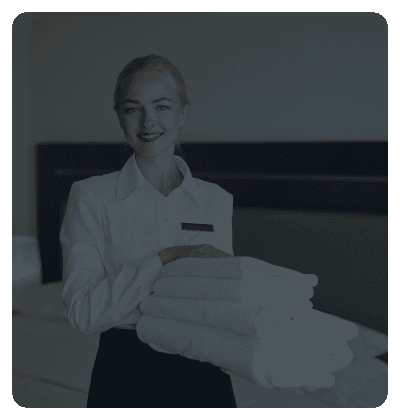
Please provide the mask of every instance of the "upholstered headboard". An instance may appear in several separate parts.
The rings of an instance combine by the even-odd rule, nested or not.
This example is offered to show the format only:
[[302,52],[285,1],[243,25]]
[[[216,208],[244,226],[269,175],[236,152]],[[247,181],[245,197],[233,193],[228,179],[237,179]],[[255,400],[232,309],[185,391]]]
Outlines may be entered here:
[[[195,177],[217,184],[234,195],[234,209],[263,209],[316,212],[387,215],[387,142],[270,142],[262,143],[182,143],[183,157]],[[125,143],[41,143],[36,146],[37,224],[37,235],[41,255],[44,283],[62,281],[62,256],[59,235],[71,186],[74,182],[93,176],[119,171],[134,151]]]

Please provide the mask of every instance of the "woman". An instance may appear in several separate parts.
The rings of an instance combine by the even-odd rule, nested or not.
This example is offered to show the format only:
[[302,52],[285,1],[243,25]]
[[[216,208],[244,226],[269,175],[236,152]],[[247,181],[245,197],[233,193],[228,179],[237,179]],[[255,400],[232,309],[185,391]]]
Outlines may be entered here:
[[[216,258],[232,256],[232,215],[233,197],[217,185],[193,178],[184,160],[174,154],[180,128],[185,124],[189,104],[183,79],[178,71],[167,59],[154,55],[131,60],[118,77],[114,97],[114,109],[126,139],[135,152],[119,172],[75,182],[72,186],[60,235],[65,265],[63,299],[70,323],[82,333],[100,333],[100,341],[91,379],[87,407],[236,407],[230,376],[213,365],[154,350],[137,338],[135,326],[142,315],[138,307],[141,301],[150,294],[164,264],[183,257]],[[191,223],[198,225],[213,225],[213,231],[193,230]]]

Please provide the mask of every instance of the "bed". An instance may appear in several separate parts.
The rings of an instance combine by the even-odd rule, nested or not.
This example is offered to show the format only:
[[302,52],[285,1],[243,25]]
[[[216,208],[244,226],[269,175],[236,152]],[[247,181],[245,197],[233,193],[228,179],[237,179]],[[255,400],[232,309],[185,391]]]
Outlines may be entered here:
[[[62,289],[62,255],[59,240],[59,233],[70,188],[73,182],[92,176],[113,172],[121,168],[132,152],[124,143],[106,144],[95,143],[91,144],[74,143],[66,144],[39,144],[36,149],[37,184],[37,235],[40,252],[42,270],[39,278],[25,286],[13,291],[13,398],[22,407],[36,407],[73,408],[86,407],[90,378],[100,339],[100,334],[86,335],[78,332],[70,325],[61,299]],[[281,154],[297,155],[298,151],[285,150],[266,144],[263,149],[265,155],[272,156],[267,172],[262,164],[256,162],[262,150],[246,149],[249,154],[253,153],[247,167],[242,167],[236,177],[225,168],[213,167],[209,162],[201,166],[195,156],[208,154],[206,147],[212,147],[217,155],[235,155],[230,148],[238,149],[231,145],[185,145],[186,158],[194,176],[219,184],[234,195],[234,213],[248,216],[247,210],[268,209],[278,215],[281,210],[300,211],[311,215],[316,211],[327,211],[340,213],[374,215],[387,221],[387,180],[384,168],[376,169],[374,181],[361,183],[348,181],[345,193],[352,199],[331,203],[326,190],[333,183],[322,178],[306,181],[299,179],[285,179],[294,166],[284,168],[285,174],[277,178],[272,162]],[[378,305],[368,306],[366,302],[333,295],[327,286],[316,294],[313,302],[315,308],[354,321],[374,345],[376,350],[374,360],[387,366],[387,300]],[[248,222],[244,221],[241,227],[234,223],[234,255],[248,255],[303,272],[321,273],[314,271],[315,259],[308,258],[309,266],[305,266],[307,258],[296,261],[289,248],[272,240],[263,250],[262,254],[249,251],[245,242],[235,240]],[[243,194],[245,183],[247,191],[267,187],[277,191],[285,187],[286,194],[269,195],[267,201],[254,198],[254,194]],[[301,197],[309,197],[306,191],[313,191],[314,201],[295,199],[288,201],[293,182],[303,187]],[[378,145],[373,153],[365,143],[365,156],[380,153],[385,157],[385,149]],[[384,254],[377,263],[384,274],[387,269],[387,260]],[[382,198],[367,203],[359,198],[366,195]],[[339,149],[343,152],[343,158],[349,159],[350,149]],[[304,166],[295,170],[305,173],[311,169]],[[319,259],[321,266],[327,266],[327,260]],[[295,238],[297,228],[292,228],[291,234]],[[274,235],[271,229],[267,228],[270,239]],[[276,219],[271,218],[271,226],[276,226]],[[327,274],[325,284],[332,283]],[[248,243],[254,243],[254,238],[249,238]],[[354,148],[354,156],[360,152]],[[315,253],[319,249],[316,242]]]
[[36,284],[29,285],[13,293],[13,316],[12,320],[13,336],[13,398],[21,407],[39,408],[43,407],[54,408],[72,408],[86,407],[90,378],[98,347],[100,334],[87,335],[80,333],[70,325],[61,297],[63,284],[60,282],[42,285]]

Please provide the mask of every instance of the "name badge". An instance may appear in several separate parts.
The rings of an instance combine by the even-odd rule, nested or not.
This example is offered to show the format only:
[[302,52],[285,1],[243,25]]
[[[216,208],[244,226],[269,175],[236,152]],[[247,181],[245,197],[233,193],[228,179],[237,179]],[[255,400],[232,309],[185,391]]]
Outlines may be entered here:
[[213,225],[206,224],[188,223],[181,223],[182,229],[183,230],[193,231],[197,231],[214,232],[214,230]]

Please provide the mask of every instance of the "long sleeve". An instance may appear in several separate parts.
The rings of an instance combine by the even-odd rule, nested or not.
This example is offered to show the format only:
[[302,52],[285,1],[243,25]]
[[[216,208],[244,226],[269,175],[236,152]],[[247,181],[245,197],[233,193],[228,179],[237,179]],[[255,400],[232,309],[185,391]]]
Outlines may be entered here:
[[220,220],[218,221],[221,230],[220,234],[216,239],[214,246],[217,248],[234,256],[233,249],[233,244],[232,240],[233,235],[232,230],[233,208],[233,196],[234,195],[230,194],[224,197],[224,200],[221,206],[220,216]]
[[60,240],[62,247],[64,264],[63,271],[63,279],[64,285],[62,299],[67,311],[69,321],[73,327],[83,333],[89,334],[103,332],[115,326],[137,322],[140,315],[139,305],[142,300],[151,293],[153,283],[159,276],[162,264],[157,251],[144,258],[124,264],[115,275],[106,276],[106,272],[104,264],[105,250],[105,238],[103,229],[102,208],[101,204],[82,183],[74,183],[71,188],[65,216],[60,233]]

